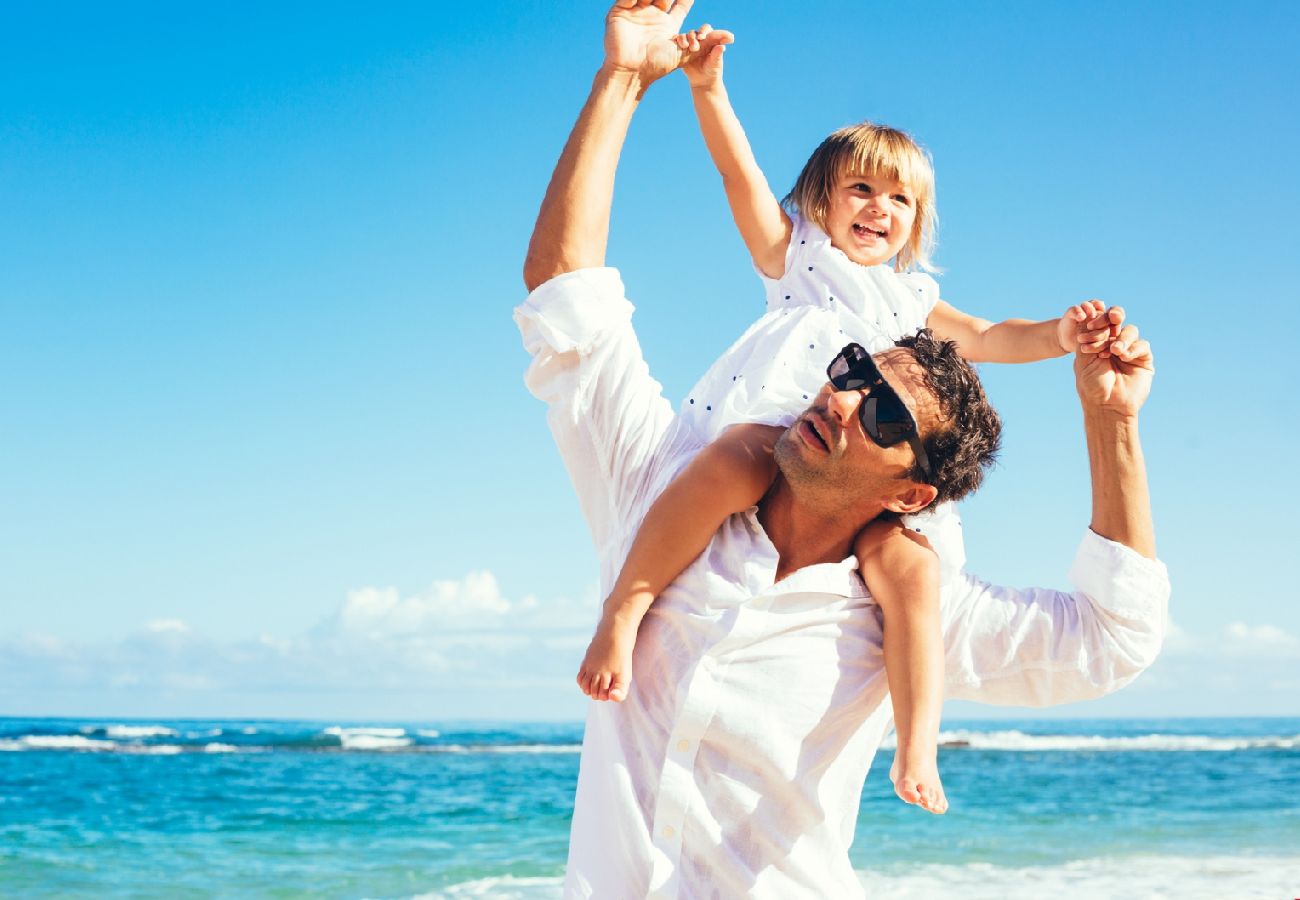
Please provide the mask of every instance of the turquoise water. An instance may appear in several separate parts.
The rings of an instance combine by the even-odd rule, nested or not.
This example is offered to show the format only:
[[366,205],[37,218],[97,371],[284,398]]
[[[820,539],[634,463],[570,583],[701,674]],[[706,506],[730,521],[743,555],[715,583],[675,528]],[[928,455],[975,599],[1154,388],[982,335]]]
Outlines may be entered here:
[[[555,896],[563,868],[582,726],[574,724],[123,721],[0,719],[0,896],[81,894],[133,896],[209,895],[446,896]],[[852,858],[866,881],[888,895],[925,896],[922,878],[933,877],[972,896],[1002,878],[1012,880],[988,896],[1036,895],[1035,878],[1102,889],[1117,877],[1119,896],[1225,896],[1300,896],[1300,719],[947,722],[940,762],[952,811],[938,819],[894,800],[881,763],[874,768],[864,796]]]

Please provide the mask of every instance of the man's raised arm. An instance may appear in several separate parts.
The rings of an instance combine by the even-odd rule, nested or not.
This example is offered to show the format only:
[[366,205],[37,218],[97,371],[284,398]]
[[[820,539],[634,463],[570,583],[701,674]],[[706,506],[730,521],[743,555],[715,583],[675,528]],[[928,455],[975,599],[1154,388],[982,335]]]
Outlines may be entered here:
[[[1138,413],[1150,392],[1154,368],[1149,342],[1139,339],[1136,327],[1126,324],[1110,345],[1107,354],[1075,354],[1076,384],[1083,408],[1092,482],[1092,530],[1100,536],[1124,545],[1152,560],[1157,556],[1145,465],[1138,433]],[[1107,313],[1122,320],[1122,311],[1112,310]]]
[[[1130,324],[1120,330],[1104,353],[1076,356],[1076,385],[1083,411],[1092,483],[1092,517],[1070,575],[1075,591],[1005,588],[967,577],[956,584],[944,611],[947,696],[997,704],[1039,706],[1099,697],[1128,683],[1155,660],[1163,641],[1170,588],[1166,569],[1155,557],[1155,543],[1145,466],[1138,436],[1138,414],[1149,393],[1154,369],[1150,347]],[[1122,311],[1114,308],[1106,313],[1116,325],[1124,319]]]
[[590,93],[557,164],[542,203],[524,265],[524,282],[530,291],[557,275],[604,264],[616,166],[637,101],[650,84],[680,66],[684,53],[673,40],[694,0],[618,0],[607,15],[604,43],[605,56]]

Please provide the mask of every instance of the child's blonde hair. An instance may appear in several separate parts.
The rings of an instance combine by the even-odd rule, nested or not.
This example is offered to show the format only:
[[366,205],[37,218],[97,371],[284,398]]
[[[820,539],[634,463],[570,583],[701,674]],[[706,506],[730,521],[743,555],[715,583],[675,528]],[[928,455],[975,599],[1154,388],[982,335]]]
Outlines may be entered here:
[[865,122],[836,130],[820,144],[804,166],[792,189],[782,202],[789,212],[797,212],[825,231],[832,193],[842,178],[856,174],[888,177],[904,184],[913,196],[915,216],[911,235],[895,257],[895,268],[899,271],[914,269],[934,271],[930,258],[935,242],[937,218],[933,169],[929,154],[904,132],[887,126]]

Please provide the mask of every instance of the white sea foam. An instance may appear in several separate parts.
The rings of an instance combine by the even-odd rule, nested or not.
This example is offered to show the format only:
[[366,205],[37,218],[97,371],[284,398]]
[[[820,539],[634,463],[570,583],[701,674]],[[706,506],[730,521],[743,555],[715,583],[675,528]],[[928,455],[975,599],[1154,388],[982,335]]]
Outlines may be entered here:
[[420,748],[424,751],[438,753],[472,754],[477,753],[516,754],[580,753],[581,749],[581,744],[568,744],[564,745],[554,744],[504,745],[470,745],[449,744]]
[[1003,867],[986,864],[918,866],[884,873],[859,872],[868,895],[896,900],[928,900],[935,897],[960,897],[964,900],[1032,900],[1049,896],[1087,897],[1091,900],[1130,900],[1137,897],[1152,900],[1207,900],[1294,897],[1300,882],[1300,855],[1291,858],[1238,856],[1204,857],[1143,856],[1079,860],[1054,866]]
[[1031,735],[1017,730],[987,731],[954,730],[940,732],[939,745],[946,749],[968,749],[1019,752],[1042,751],[1201,751],[1220,752],[1261,749],[1300,749],[1300,736],[1276,736],[1224,737],[1200,735],[1155,734],[1125,736],[1069,735]]
[[[881,871],[858,872],[868,896],[898,900],[930,900],[937,897],[959,897],[963,900],[1036,900],[1048,896],[1086,897],[1090,900],[1129,900],[1142,897],[1151,900],[1244,900],[1300,896],[1300,855],[1293,857],[1214,856],[1210,857],[1146,856],[1090,859],[1049,866],[1006,867],[983,863],[960,865],[927,864]],[[506,876],[473,880],[417,896],[414,900],[446,900],[487,897],[497,900],[537,900],[561,897],[563,878],[517,878]]]
[[405,728],[387,727],[349,727],[333,726],[325,729],[323,733],[339,736],[348,735],[359,735],[379,737],[403,737],[406,733]]
[[412,745],[414,740],[406,736],[406,730],[402,728],[376,727],[347,727],[333,726],[324,730],[324,734],[332,735],[338,737],[344,750],[362,750],[369,751],[402,749]]
[[211,742],[204,745],[202,749],[207,753],[233,753],[238,752],[239,748],[234,745],[217,742]]
[[89,751],[109,751],[117,749],[119,745],[115,741],[89,738],[82,735],[24,735],[15,739],[0,740],[0,750],[16,751],[31,750],[66,750]]
[[455,885],[437,892],[415,895],[411,900],[442,900],[446,898],[470,898],[486,897],[495,900],[531,900],[535,898],[557,898],[561,896],[564,879],[548,877],[523,877],[503,876],[476,880]]
[[417,731],[417,733],[420,737],[429,738],[431,739],[440,737],[440,731],[433,729],[422,729]]
[[172,737],[177,736],[178,732],[171,728],[158,725],[119,725],[106,726],[103,731],[108,738],[117,739],[136,739],[154,737]]
[[185,748],[181,746],[168,744],[156,745],[127,744],[116,748],[117,752],[141,755],[156,755],[163,756],[176,755],[184,752]]

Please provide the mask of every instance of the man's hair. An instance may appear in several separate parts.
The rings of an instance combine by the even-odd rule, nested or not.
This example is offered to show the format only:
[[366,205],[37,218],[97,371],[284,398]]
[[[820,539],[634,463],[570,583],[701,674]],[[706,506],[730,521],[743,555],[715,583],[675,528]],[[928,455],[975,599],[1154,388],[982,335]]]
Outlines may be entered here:
[[929,154],[906,133],[894,128],[869,122],[864,122],[834,131],[819,145],[805,164],[792,189],[782,202],[788,212],[796,212],[822,229],[826,230],[832,195],[841,179],[849,175],[880,176],[900,181],[912,194],[916,209],[912,233],[897,255],[895,265],[898,271],[913,269],[934,271],[930,258],[934,247],[937,219],[933,168]]
[[956,342],[936,340],[929,329],[920,329],[916,335],[899,339],[896,345],[909,351],[925,373],[925,382],[938,401],[942,419],[938,428],[929,428],[922,441],[932,471],[928,478],[916,463],[908,476],[914,481],[934,486],[939,491],[935,502],[959,500],[975,491],[981,484],[986,471],[993,463],[1000,445],[1001,420],[989,402],[974,368],[958,354]]

